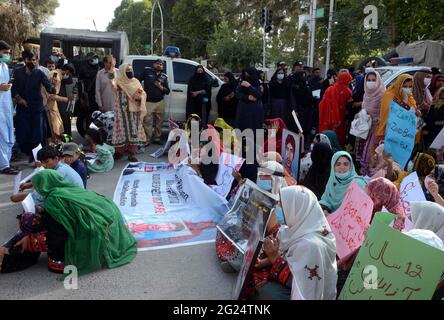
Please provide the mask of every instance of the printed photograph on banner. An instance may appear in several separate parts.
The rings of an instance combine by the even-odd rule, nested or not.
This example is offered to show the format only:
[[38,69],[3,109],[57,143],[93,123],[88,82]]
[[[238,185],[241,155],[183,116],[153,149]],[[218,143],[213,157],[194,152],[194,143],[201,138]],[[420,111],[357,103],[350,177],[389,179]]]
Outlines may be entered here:
[[300,159],[301,153],[301,136],[294,133],[286,129],[283,131],[282,142],[282,156],[284,169],[288,171],[297,181],[299,178]]
[[137,240],[148,240],[170,238],[193,235],[182,219],[171,216],[158,216],[150,215],[139,218],[127,218],[127,227]]
[[214,242],[216,237],[216,226],[228,210],[226,200],[210,189],[196,174],[190,166],[183,166],[176,169],[167,163],[133,163],[127,165],[123,171],[114,193],[114,201],[121,211],[125,221],[138,242],[138,250],[155,250],[210,242]]
[[233,172],[234,170],[239,171],[241,167],[245,160],[234,155],[225,153],[221,153],[219,164],[219,169],[216,177],[216,181],[217,185],[213,186],[210,186],[213,190],[221,196],[225,198],[229,195],[232,185],[234,181]]

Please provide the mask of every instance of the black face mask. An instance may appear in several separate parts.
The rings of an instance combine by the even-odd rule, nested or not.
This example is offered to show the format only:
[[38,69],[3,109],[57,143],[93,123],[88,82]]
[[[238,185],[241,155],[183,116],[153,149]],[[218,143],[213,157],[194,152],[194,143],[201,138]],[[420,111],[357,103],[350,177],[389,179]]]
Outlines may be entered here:
[[33,62],[28,62],[27,64],[26,62],[26,67],[31,71],[33,71],[35,68],[35,66]]
[[129,79],[133,79],[134,77],[134,72],[132,71],[127,71],[126,74],[128,78]]

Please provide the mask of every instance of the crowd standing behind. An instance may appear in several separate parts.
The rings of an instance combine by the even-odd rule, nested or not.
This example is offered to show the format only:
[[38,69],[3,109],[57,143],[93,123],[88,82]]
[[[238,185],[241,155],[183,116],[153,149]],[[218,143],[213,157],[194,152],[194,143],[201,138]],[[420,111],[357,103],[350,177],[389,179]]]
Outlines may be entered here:
[[[429,148],[444,126],[444,76],[438,69],[419,71],[413,76],[403,73],[387,88],[377,70],[370,68],[353,73],[345,69],[328,71],[326,79],[322,78],[320,68],[313,68],[310,73],[301,61],[294,63],[290,75],[285,62],[279,62],[269,83],[265,73],[247,66],[237,80],[231,72],[224,73],[224,83],[217,96],[217,108],[211,105],[211,84],[202,65],[198,65],[189,81],[185,110],[187,121],[183,129],[186,137],[190,137],[191,121],[198,121],[200,131],[206,129],[221,137],[210,141],[217,158],[226,150],[232,150],[235,144],[242,143],[242,155],[245,159],[252,148],[258,155],[233,173],[235,179],[228,199],[234,196],[247,179],[257,183],[258,187],[279,197],[279,204],[273,209],[262,252],[248,287],[248,297],[254,299],[336,299],[360,248],[342,260],[337,257],[335,238],[326,218],[340,208],[350,186],[357,185],[374,203],[373,215],[384,209],[396,215],[393,229],[404,231],[407,215],[401,201],[400,186],[404,178],[415,171],[427,201],[413,203],[410,218],[416,229],[427,229],[444,252],[444,174],[443,151]],[[12,151],[15,141],[22,152],[44,169],[20,187],[20,193],[10,199],[16,202],[23,201],[29,188],[37,206],[37,214],[26,212],[19,216],[19,230],[0,250],[0,273],[8,273],[23,270],[36,263],[41,252],[48,252],[48,269],[61,273],[65,264],[79,264],[81,274],[94,271],[103,266],[116,267],[130,262],[136,254],[136,242],[125,226],[118,208],[110,201],[86,189],[89,172],[99,173],[112,171],[115,161],[127,153],[129,162],[137,162],[136,154],[152,143],[161,143],[166,95],[170,94],[168,78],[163,72],[163,60],[157,60],[136,79],[132,65],[123,63],[118,70],[113,55],[104,56],[102,70],[97,54],[88,53],[86,63],[79,67],[78,82],[74,81],[75,69],[63,56],[54,53],[49,57],[46,70],[38,65],[38,56],[29,50],[22,53],[25,65],[15,71],[11,82],[8,70],[11,48],[6,42],[0,40],[0,174],[16,175],[20,169],[11,165]],[[413,151],[407,165],[403,167],[386,151],[385,138],[392,102],[416,115],[417,125]],[[242,254],[223,234],[217,233],[216,252],[224,272],[239,272],[243,259]],[[270,151],[266,146],[256,146],[258,139],[224,140],[223,130],[264,129],[273,131],[266,141],[275,144],[276,150]],[[86,149],[71,141],[71,118],[74,112],[67,107],[77,102],[76,114],[88,124],[84,131]],[[287,137],[285,150],[281,149],[286,129],[304,137],[300,152],[299,177],[292,176],[291,163],[295,157],[296,145]],[[201,163],[189,167],[208,185],[214,184],[219,165]],[[366,134],[356,137],[349,133],[357,119],[367,119]],[[85,220],[100,232],[100,237],[91,236],[83,226],[77,226],[74,221]],[[318,281],[307,279],[307,265],[316,265]],[[216,108],[219,116],[214,125],[210,124],[210,110]],[[31,151],[40,144],[44,146],[35,159]],[[442,283],[437,285],[437,297],[443,297]],[[298,127],[292,113],[297,114],[303,133]],[[13,107],[15,103],[16,113],[13,123]],[[109,229],[104,221],[113,221]],[[81,244],[75,243],[79,237],[83,239]],[[313,95],[319,89],[320,98]]]

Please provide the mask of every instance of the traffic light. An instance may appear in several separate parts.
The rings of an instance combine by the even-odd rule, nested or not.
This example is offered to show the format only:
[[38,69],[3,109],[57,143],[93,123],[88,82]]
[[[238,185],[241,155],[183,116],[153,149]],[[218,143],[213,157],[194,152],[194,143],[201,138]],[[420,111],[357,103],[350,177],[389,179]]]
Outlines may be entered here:
[[265,29],[264,29],[266,33],[268,33],[272,31],[272,10],[267,10],[266,14],[266,18]]
[[264,27],[266,24],[267,14],[266,9],[262,9],[261,17],[261,21],[260,22],[262,27]]

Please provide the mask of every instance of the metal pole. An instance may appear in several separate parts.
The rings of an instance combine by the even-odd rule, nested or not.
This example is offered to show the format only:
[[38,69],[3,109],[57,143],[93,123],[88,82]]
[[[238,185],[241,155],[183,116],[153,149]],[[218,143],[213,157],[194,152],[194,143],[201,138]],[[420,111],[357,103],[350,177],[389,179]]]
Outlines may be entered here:
[[157,1],[158,7],[160,12],[161,20],[161,54],[163,54],[164,48],[164,22],[163,11],[159,1]]
[[157,1],[155,1],[152,6],[151,13],[151,55],[153,55],[154,51],[154,12],[155,6]]
[[262,67],[265,68],[266,62],[266,32],[265,32],[267,16],[268,14],[266,7],[265,9],[265,16],[263,28],[263,60]]
[[313,6],[312,11],[312,17],[311,26],[312,24],[311,33],[310,61],[309,66],[314,67],[315,46],[316,36],[316,16],[317,4],[317,0],[313,0],[312,3]]
[[307,60],[307,65],[310,65],[311,49],[311,42],[312,26],[313,8],[312,3],[310,3],[310,7],[309,16],[310,17],[309,24],[308,42]]
[[331,48],[332,28],[333,24],[334,4],[334,0],[330,0],[330,9],[329,16],[328,31],[327,46],[326,61],[326,65],[325,76],[327,79],[327,73],[330,67],[331,52]]

